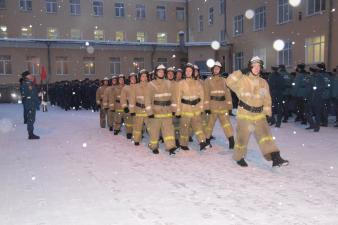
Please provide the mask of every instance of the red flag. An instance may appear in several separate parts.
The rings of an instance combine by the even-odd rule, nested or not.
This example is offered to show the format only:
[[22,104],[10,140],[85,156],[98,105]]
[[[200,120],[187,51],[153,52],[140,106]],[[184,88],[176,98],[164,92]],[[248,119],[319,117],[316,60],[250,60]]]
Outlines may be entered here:
[[41,81],[46,80],[47,74],[44,66],[42,64],[40,76],[41,76]]

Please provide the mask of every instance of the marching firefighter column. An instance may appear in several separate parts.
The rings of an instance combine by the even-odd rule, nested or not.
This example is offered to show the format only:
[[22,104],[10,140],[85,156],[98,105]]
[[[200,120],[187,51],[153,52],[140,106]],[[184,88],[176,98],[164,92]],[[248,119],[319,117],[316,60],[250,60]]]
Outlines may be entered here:
[[109,78],[105,77],[102,82],[103,82],[102,86],[97,89],[96,94],[96,102],[100,110],[100,124],[101,128],[105,128],[106,126],[106,118],[107,114],[108,106],[103,104],[104,93],[106,88],[108,87],[108,79]]
[[191,126],[200,144],[200,150],[204,150],[207,146],[205,137],[202,126],[202,119],[201,114],[203,111],[204,97],[204,93],[203,88],[199,81],[193,78],[194,69],[194,65],[187,62],[185,70],[185,79],[180,81],[178,85],[176,97],[177,97],[177,104],[176,117],[181,117],[180,126],[180,148],[183,150],[189,150],[188,146],[189,136],[190,132],[189,131],[190,126]]
[[166,150],[169,151],[169,154],[175,154],[176,146],[175,142],[174,129],[172,121],[172,110],[173,94],[173,89],[170,81],[164,79],[165,75],[166,69],[164,65],[160,65],[155,69],[155,74],[156,78],[148,84],[147,92],[145,100],[146,111],[150,119],[148,127],[150,138],[149,148],[153,151],[154,155],[159,153],[158,146],[158,142],[160,134],[162,134]]
[[251,133],[253,132],[258,143],[261,151],[265,158],[273,161],[273,166],[278,166],[287,165],[288,161],[281,158],[280,153],[271,134],[269,126],[266,119],[266,116],[271,116],[271,98],[268,83],[262,78],[259,76],[263,67],[263,62],[259,57],[255,56],[249,61],[248,66],[249,71],[248,74],[244,74],[240,71],[236,71],[226,79],[228,87],[235,92],[239,99],[239,102],[237,114],[237,132],[235,149],[233,157],[237,164],[243,167],[248,166],[244,158],[247,152],[247,147]]
[[133,118],[133,140],[135,145],[138,146],[140,142],[142,137],[144,124],[148,127],[148,119],[147,114],[145,108],[145,98],[147,86],[148,86],[149,74],[145,69],[142,69],[139,73],[139,83],[136,84],[134,89],[132,89],[131,94],[129,105],[130,114]]
[[134,91],[137,80],[137,74],[135,73],[131,73],[130,75],[129,73],[128,79],[130,84],[123,87],[122,91],[121,92],[121,105],[124,110],[125,116],[125,121],[124,121],[126,129],[126,133],[127,139],[131,139],[132,138],[133,120],[133,119],[129,112],[129,108],[127,107],[134,107],[134,105],[131,105],[130,102],[131,92]]
[[232,99],[230,91],[226,84],[226,80],[222,77],[220,73],[222,66],[220,62],[216,61],[214,66],[211,69],[213,76],[205,80],[205,105],[206,113],[209,114],[208,123],[206,130],[207,143],[210,144],[210,140],[215,124],[216,120],[219,119],[225,135],[229,141],[229,149],[234,149],[234,144],[233,129],[230,121],[229,112],[232,108]]

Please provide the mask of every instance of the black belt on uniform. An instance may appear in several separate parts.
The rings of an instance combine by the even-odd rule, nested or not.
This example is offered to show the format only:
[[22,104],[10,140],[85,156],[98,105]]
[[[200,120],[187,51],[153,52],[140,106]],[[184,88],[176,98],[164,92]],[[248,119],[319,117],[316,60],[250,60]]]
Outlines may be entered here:
[[198,104],[201,100],[202,99],[198,98],[194,100],[181,99],[181,103],[189,105],[194,105]]
[[263,106],[257,107],[255,107],[248,105],[242,101],[240,99],[238,105],[239,106],[240,106],[244,108],[245,110],[255,113],[261,113],[263,110]]
[[155,105],[164,106],[170,106],[171,105],[171,101],[157,101],[155,100],[153,104]]
[[145,108],[145,104],[143,104],[136,102],[136,106],[140,108]]
[[226,100],[225,96],[210,96],[211,101],[212,100],[219,101],[225,101]]
[[120,100],[116,100],[117,103],[120,103]]

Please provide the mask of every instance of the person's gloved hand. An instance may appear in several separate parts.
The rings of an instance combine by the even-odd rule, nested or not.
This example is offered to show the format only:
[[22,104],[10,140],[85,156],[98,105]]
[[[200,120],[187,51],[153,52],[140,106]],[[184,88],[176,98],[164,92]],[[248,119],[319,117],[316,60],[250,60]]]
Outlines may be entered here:
[[125,113],[129,113],[129,111],[128,107],[125,107],[124,110]]

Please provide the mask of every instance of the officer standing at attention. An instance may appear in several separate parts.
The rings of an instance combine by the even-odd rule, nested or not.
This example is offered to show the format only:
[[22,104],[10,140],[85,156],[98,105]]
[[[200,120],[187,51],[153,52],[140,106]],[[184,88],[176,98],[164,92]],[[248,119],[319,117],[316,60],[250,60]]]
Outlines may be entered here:
[[24,103],[25,113],[25,117],[27,120],[28,139],[32,140],[33,139],[39,139],[41,138],[33,133],[34,129],[34,125],[36,114],[36,110],[39,110],[39,101],[37,89],[33,82],[34,78],[32,74],[31,75],[29,71],[26,71],[22,73],[23,80],[24,79],[22,87],[22,96],[25,100]]

